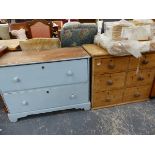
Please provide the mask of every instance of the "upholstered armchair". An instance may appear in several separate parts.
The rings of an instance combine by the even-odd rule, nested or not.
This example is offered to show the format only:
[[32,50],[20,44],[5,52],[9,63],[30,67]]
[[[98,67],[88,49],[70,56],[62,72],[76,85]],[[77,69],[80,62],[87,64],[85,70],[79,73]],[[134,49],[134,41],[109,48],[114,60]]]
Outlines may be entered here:
[[97,25],[94,23],[82,23],[82,24],[78,22],[72,22],[68,23],[64,24],[64,25],[62,29],[60,37],[61,39],[61,46],[64,47],[69,47],[80,46],[84,44],[89,44],[93,43],[94,39],[94,37],[97,33]]

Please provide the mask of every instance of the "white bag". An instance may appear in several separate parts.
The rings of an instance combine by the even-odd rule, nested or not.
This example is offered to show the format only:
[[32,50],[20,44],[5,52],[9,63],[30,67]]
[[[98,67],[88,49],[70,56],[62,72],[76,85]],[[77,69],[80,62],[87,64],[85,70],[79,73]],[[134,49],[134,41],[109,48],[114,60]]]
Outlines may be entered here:
[[151,37],[151,26],[149,25],[145,25],[143,26],[137,26],[123,27],[122,30],[121,37],[122,39],[131,40],[136,40],[140,41],[149,40]]
[[134,25],[134,24],[126,20],[119,20],[121,21],[111,22],[105,22],[104,25],[105,30],[104,28],[105,35],[113,40],[119,40],[123,39],[121,37],[122,28],[125,27],[135,26]]
[[94,41],[94,43],[107,50],[110,55],[121,56],[130,55],[130,54],[137,58],[141,57],[141,53],[146,52],[148,52],[150,49],[150,44],[149,40],[148,42],[142,42],[134,40],[126,40],[118,41],[114,41],[109,38],[104,34],[99,34],[101,35],[96,35]]

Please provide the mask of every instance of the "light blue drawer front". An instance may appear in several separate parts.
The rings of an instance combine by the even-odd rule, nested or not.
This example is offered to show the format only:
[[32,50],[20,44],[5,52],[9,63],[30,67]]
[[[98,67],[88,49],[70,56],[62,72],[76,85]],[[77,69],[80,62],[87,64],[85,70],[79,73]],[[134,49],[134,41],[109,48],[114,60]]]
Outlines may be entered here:
[[67,84],[71,84],[88,81],[88,64],[87,59],[82,59],[78,60],[74,60],[57,62],[49,63],[36,64],[26,65],[17,66],[7,67],[0,68],[0,89],[4,92],[8,91],[12,91],[28,89],[43,87],[49,86],[53,86]]
[[40,110],[57,107],[67,106],[72,105],[85,103],[89,101],[88,96],[88,83],[83,83],[81,84],[67,85],[65,86],[53,87],[38,89],[24,91],[20,91],[11,93],[4,93],[3,96],[4,98],[10,113],[16,113],[27,112],[31,111]]

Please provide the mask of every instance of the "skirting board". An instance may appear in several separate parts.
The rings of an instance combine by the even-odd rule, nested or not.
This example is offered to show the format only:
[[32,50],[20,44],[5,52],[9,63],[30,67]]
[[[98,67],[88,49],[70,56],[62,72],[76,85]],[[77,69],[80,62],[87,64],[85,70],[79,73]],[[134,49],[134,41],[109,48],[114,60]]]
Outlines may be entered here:
[[43,113],[51,112],[56,111],[62,110],[73,109],[79,109],[90,110],[90,102],[86,103],[78,104],[75,105],[65,106],[53,108],[47,109],[38,110],[34,111],[25,112],[21,113],[11,114],[9,112],[8,116],[10,121],[13,122],[17,122],[18,119],[24,117],[28,116],[29,115]]

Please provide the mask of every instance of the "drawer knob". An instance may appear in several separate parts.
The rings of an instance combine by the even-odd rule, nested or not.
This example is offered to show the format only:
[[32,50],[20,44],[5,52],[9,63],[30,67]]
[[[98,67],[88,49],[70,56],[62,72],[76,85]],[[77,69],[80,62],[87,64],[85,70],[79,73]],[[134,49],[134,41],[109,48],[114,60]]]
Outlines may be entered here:
[[73,76],[73,73],[70,69],[67,73],[67,76]]
[[112,80],[108,80],[107,83],[108,85],[112,85],[113,83],[113,81]]
[[76,97],[75,93],[74,95],[73,93],[70,97],[70,99],[75,99]]
[[137,79],[140,81],[143,81],[144,79],[144,77],[143,76],[139,76]]
[[109,63],[108,66],[109,69],[114,69],[115,67],[116,66],[112,63]]
[[150,62],[146,59],[144,59],[143,61],[142,59],[142,64],[148,64]]
[[134,94],[134,97],[140,97],[140,93],[138,92]]
[[101,62],[97,62],[97,66],[100,66],[101,64]]
[[110,98],[106,98],[105,101],[107,102],[111,102],[111,99]]
[[28,105],[28,102],[24,100],[23,102],[22,100],[22,104],[25,106]]
[[20,78],[18,77],[14,77],[13,80],[15,82],[20,82]]

